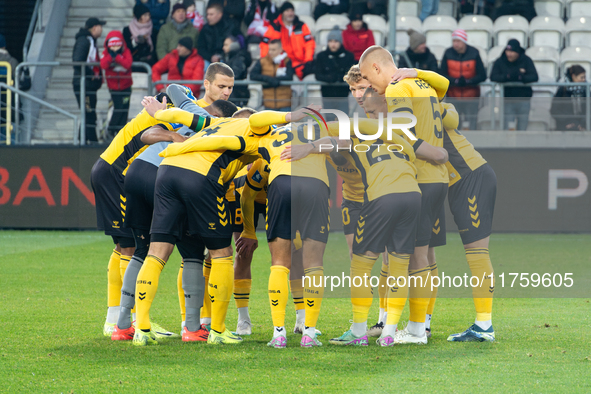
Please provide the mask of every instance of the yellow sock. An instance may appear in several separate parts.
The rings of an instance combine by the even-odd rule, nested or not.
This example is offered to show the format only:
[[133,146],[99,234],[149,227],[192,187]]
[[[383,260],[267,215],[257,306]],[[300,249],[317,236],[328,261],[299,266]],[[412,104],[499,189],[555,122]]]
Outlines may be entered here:
[[203,301],[203,305],[201,309],[201,314],[200,312],[201,319],[211,319],[211,300],[209,296],[209,280],[211,268],[211,260],[205,260],[203,266],[203,273],[205,280],[205,292]]
[[108,265],[108,307],[120,306],[122,279],[120,267],[120,263],[121,257],[120,253],[113,249]]
[[252,279],[234,279],[234,298],[237,308],[249,307],[249,300],[251,289],[252,283]]
[[185,297],[183,288],[182,283],[182,278],[184,266],[184,262],[181,262],[181,265],[178,273],[177,280],[177,289],[180,309],[181,317],[181,321],[185,321],[186,312],[185,301]]
[[304,309],[304,305],[303,294],[304,291],[302,279],[295,279],[290,281],[290,288],[295,308],[296,312],[297,311]]
[[234,275],[233,260],[232,256],[217,258],[212,258],[211,271],[209,281],[209,297],[211,300],[211,329],[218,332],[224,332],[226,328],[225,321],[229,303],[233,292],[233,281]]
[[409,271],[409,306],[410,312],[409,321],[423,323],[425,322],[427,310],[429,304],[431,292],[430,287],[430,267],[426,267],[421,269]]
[[404,254],[389,253],[389,279],[391,287],[390,286],[387,301],[387,325],[393,325],[398,324],[408,295],[408,270],[410,255]]
[[493,267],[490,259],[489,250],[486,248],[473,248],[471,249],[466,249],[466,257],[471,271],[471,275],[479,278],[479,283],[485,276],[485,279],[481,286],[472,288],[473,298],[477,316],[476,321],[486,321],[491,320],[494,289],[492,277],[494,273]]
[[313,267],[304,270],[305,280],[304,278],[305,312],[305,326],[310,327],[316,327],[317,321],[319,316],[324,290],[324,274],[323,267]]
[[[431,293],[431,296],[427,310],[427,314],[432,315],[437,297],[438,289],[438,287],[433,287],[433,289]],[[436,263],[433,264],[429,266],[429,267],[431,271],[430,276],[433,277],[437,277],[438,275],[438,268]]]
[[385,310],[387,306],[387,300],[388,288],[387,284],[388,270],[388,265],[383,263],[381,269],[378,288],[379,300],[379,307]]
[[371,271],[377,258],[353,254],[351,262],[350,277],[351,275],[351,299],[353,311],[353,323],[363,323],[367,321],[368,315],[372,302],[373,289],[369,283],[369,279],[365,282],[364,277],[369,278],[371,275]]
[[160,274],[166,262],[155,256],[148,255],[145,260],[138,274],[136,285],[136,321],[137,328],[143,330],[149,330],[151,326],[149,316],[149,312],[157,291]]
[[288,299],[288,287],[289,269],[279,265],[270,267],[271,272],[269,277],[268,288],[269,299],[270,301],[273,326],[278,327],[283,327],[285,324],[285,312]]

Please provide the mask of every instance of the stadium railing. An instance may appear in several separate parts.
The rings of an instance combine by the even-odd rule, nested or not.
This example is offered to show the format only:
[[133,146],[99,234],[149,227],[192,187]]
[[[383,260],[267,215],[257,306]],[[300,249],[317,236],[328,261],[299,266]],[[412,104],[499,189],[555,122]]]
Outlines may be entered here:
[[[4,131],[5,135],[5,141],[6,145],[11,145],[12,118],[12,96],[9,88],[11,88],[13,84],[12,77],[12,67],[10,63],[6,62],[0,62],[0,69],[4,69],[0,73],[0,78],[4,78],[5,83],[0,83],[3,89],[0,89],[0,99],[1,107],[0,114],[2,110],[6,114],[1,118],[0,125],[0,129]],[[1,96],[6,96],[6,100],[5,98]],[[0,136],[3,134],[1,131]]]

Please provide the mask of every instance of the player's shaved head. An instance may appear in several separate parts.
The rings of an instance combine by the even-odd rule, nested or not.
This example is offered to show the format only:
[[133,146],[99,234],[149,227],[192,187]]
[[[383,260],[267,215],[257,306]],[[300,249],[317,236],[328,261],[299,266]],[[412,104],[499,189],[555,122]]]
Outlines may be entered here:
[[232,117],[235,118],[248,118],[253,114],[257,113],[257,111],[251,108],[245,107],[244,107],[234,113]]
[[215,100],[211,105],[219,115],[216,116],[223,117],[232,117],[232,116],[237,110],[237,106],[233,103],[229,101],[223,100]]
[[375,45],[365,50],[360,59],[359,64],[361,74],[364,79],[368,80],[372,87],[380,94],[384,94],[392,78],[397,69],[392,56],[389,51],[379,46]]

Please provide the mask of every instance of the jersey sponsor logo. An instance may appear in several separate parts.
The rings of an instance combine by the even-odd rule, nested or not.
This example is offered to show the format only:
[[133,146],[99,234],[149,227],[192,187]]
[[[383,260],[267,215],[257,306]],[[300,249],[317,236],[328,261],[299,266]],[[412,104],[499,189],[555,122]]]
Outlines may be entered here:
[[253,176],[252,178],[255,182],[260,183],[262,180],[263,179],[261,174],[260,174],[258,170],[257,170]]
[[268,290],[269,293],[275,293],[279,294],[282,292],[279,290]]

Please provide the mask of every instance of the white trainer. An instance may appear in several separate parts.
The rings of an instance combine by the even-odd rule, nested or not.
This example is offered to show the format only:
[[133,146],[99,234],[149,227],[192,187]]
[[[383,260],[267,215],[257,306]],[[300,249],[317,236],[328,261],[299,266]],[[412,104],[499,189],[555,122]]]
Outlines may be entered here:
[[428,344],[428,339],[424,332],[422,336],[416,336],[410,333],[406,327],[405,329],[397,331],[394,336],[394,344]]
[[252,333],[252,328],[251,321],[249,320],[239,320],[237,324],[237,327],[235,333],[240,336],[249,335],[253,334]]

